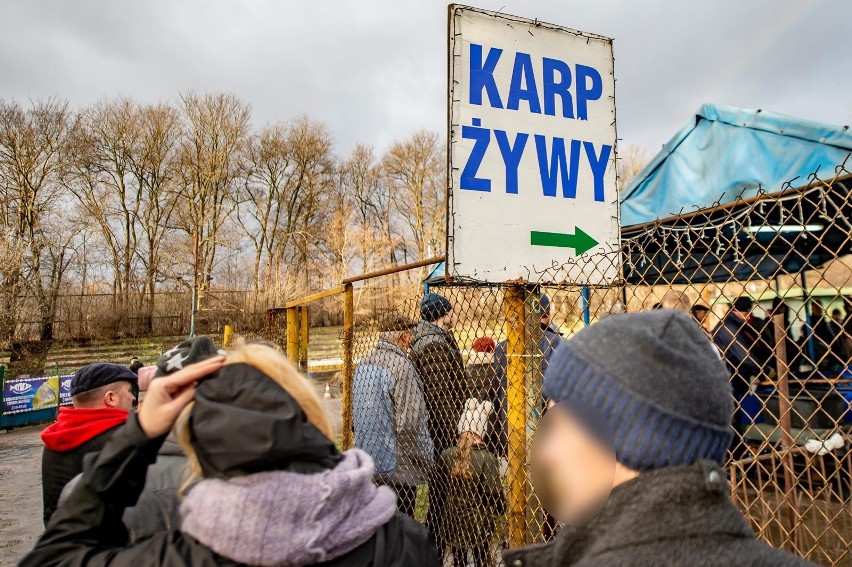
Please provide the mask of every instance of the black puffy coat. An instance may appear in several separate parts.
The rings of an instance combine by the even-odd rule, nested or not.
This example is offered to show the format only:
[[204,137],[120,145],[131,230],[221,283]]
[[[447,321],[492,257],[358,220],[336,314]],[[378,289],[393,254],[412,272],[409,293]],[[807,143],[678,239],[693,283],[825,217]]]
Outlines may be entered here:
[[172,435],[168,435],[160,450],[155,463],[148,468],[145,487],[136,505],[126,510],[123,518],[130,534],[131,540],[135,541],[149,537],[157,532],[180,528],[179,498],[178,494],[186,474],[187,464],[186,457]]
[[415,330],[409,356],[418,372],[423,384],[424,396],[428,413],[428,427],[430,436],[433,440],[436,459],[445,450],[455,445],[457,434],[457,428],[465,401],[470,395],[465,367],[460,350],[452,332],[429,322],[421,321]]

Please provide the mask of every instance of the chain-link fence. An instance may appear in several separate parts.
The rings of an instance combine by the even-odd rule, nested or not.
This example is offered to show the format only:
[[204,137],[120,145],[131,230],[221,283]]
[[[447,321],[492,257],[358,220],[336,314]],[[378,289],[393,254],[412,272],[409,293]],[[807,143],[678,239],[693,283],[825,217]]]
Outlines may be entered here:
[[[528,468],[528,449],[545,406],[540,387],[549,358],[559,341],[613,313],[669,308],[688,310],[713,341],[730,370],[736,409],[732,425],[736,435],[726,463],[732,497],[761,539],[824,565],[852,565],[852,454],[850,448],[852,385],[852,290],[850,172],[843,166],[821,179],[815,173],[808,183],[622,230],[622,249],[580,259],[587,275],[617,267],[622,278],[607,287],[580,286],[563,280],[573,266],[556,266],[529,275],[532,283],[496,285],[431,279],[429,291],[441,295],[421,310],[423,269],[356,278],[319,299],[335,296],[343,313],[342,346],[343,445],[363,448],[376,460],[377,480],[396,489],[402,509],[430,526],[448,561],[499,564],[501,549],[550,540],[558,526],[540,504]],[[289,338],[289,352],[299,352],[304,331],[293,321],[280,339]]]

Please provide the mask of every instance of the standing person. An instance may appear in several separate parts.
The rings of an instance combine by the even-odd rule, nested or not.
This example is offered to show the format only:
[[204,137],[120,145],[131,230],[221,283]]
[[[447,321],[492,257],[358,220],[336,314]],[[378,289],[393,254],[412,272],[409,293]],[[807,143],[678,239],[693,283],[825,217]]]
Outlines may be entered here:
[[490,565],[490,546],[494,536],[498,517],[504,513],[505,505],[502,483],[500,478],[498,460],[485,446],[484,437],[493,407],[490,401],[468,399],[458,425],[459,435],[457,445],[442,452],[439,467],[447,479],[447,499],[443,514],[443,525],[447,527],[447,540],[452,549],[455,567],[466,567],[468,552],[472,554],[475,567],[486,567]]
[[396,314],[383,322],[380,328],[381,335],[373,351],[361,360],[354,373],[353,384],[353,408],[355,441],[357,446],[371,456],[376,468],[376,482],[390,487],[397,493],[397,504],[400,511],[414,517],[417,487],[426,482],[433,463],[434,447],[427,428],[428,416],[420,379],[414,366],[407,354],[412,338],[413,321]]
[[[180,528],[181,524],[179,491],[186,479],[187,459],[174,434],[170,433],[165,439],[157,455],[156,460],[147,470],[144,489],[135,505],[126,509],[123,518],[132,542],[143,539],[159,532]],[[140,390],[148,390],[153,380],[157,380],[181,370],[185,366],[223,355],[225,351],[218,349],[208,336],[199,336],[184,341],[160,356],[155,366],[140,368],[139,373]]]
[[496,346],[494,340],[486,336],[482,336],[475,339],[472,346],[474,352],[469,355],[466,368],[466,372],[469,380],[468,390],[471,396],[478,399],[488,399],[491,389],[496,378],[493,360],[495,348]]
[[[507,344],[505,340],[496,345],[494,357],[495,380],[491,390],[490,398],[496,409],[496,426],[493,432],[489,433],[486,442],[490,449],[501,458],[507,458],[508,444],[507,415],[508,408],[506,395],[508,386],[507,375]],[[544,292],[539,296],[538,309],[542,334],[538,344],[540,358],[540,370],[543,377],[547,369],[549,361],[552,355],[562,338],[561,334],[552,322],[551,315],[551,300]]]
[[733,441],[737,457],[744,451],[743,439],[745,415],[742,409],[742,401],[751,391],[752,380],[761,373],[763,363],[756,355],[755,351],[758,339],[757,331],[749,324],[753,303],[750,298],[743,296],[736,299],[728,312],[712,332],[712,339],[728,368],[731,378],[731,382],[734,398],[737,403],[737,408],[733,415],[733,423],[737,435]]
[[842,297],[843,301],[845,316],[844,320],[841,326],[842,327],[843,337],[846,344],[847,351],[852,355],[852,298],[848,297]]
[[822,304],[817,300],[811,300],[811,330],[802,335],[806,337],[810,336],[813,344],[814,358],[812,362],[814,366],[821,370],[833,373],[846,366],[849,359],[846,342],[843,338],[842,327],[832,318],[826,318]]
[[701,304],[695,304],[691,309],[691,313],[700,326],[704,327],[705,322],[708,315],[710,311],[709,307]]
[[[87,458],[83,477],[59,509],[31,553],[20,564],[25,567],[64,565],[110,566],[161,565],[166,567],[190,565],[261,566],[294,565],[353,566],[436,566],[440,564],[424,527],[397,511],[393,490],[373,484],[374,467],[369,456],[357,448],[340,454],[331,438],[331,427],[312,384],[281,354],[263,345],[247,345],[238,350],[185,367],[171,375],[153,381],[139,413],[132,415],[98,454]],[[143,488],[146,472],[171,428],[190,462],[188,480],[194,487],[182,498],[182,527],[131,544],[121,518],[125,508],[135,502]]]
[[687,294],[682,291],[669,290],[664,295],[659,304],[659,309],[674,309],[689,313],[691,312],[692,302]]
[[[452,330],[453,323],[452,304],[445,296],[428,292],[422,299],[420,308],[422,319],[415,329],[410,356],[422,380],[428,416],[428,430],[433,443],[436,458],[455,443],[455,432],[464,402],[469,396],[467,392],[467,381],[463,359]],[[443,508],[445,487],[433,477],[429,483],[429,506],[427,521],[440,555],[444,547],[441,525],[441,515]]]
[[[757,540],[744,516],[731,501],[722,462],[731,438],[730,424],[733,407],[726,369],[707,337],[686,313],[670,310],[615,315],[590,326],[559,346],[549,365],[543,388],[551,406],[544,434],[537,438],[533,456],[533,474],[540,479],[552,513],[566,524],[551,543],[504,551],[505,564],[512,567],[547,565],[595,567],[600,566],[753,566],[793,567],[811,564]],[[601,488],[590,499],[590,485]]]
[[106,443],[113,431],[126,421],[135,401],[133,391],[138,377],[125,366],[108,363],[99,363],[86,366],[78,370],[71,379],[70,391],[73,407],[60,407],[57,420],[40,434],[45,445],[42,456],[43,521],[46,526],[56,508],[64,486],[82,471],[83,458],[85,454],[99,451]]

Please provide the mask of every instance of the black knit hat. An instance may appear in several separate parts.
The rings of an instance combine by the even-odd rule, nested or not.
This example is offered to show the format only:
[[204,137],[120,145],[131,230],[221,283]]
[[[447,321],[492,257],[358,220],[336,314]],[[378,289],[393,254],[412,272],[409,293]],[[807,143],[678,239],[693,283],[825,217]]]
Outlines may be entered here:
[[124,381],[129,382],[135,386],[139,378],[125,366],[119,364],[107,363],[95,363],[83,367],[76,371],[71,380],[70,393],[71,397],[114,383]]
[[741,312],[749,312],[753,309],[754,303],[750,297],[746,296],[740,296],[734,301],[733,306],[734,309]]
[[442,295],[433,293],[426,293],[422,300],[420,307],[422,319],[428,322],[433,322],[441,318],[452,310],[452,304],[447,298]]
[[575,400],[588,404],[603,414],[609,426],[618,461],[635,470],[644,471],[670,466],[691,464],[703,459],[722,461],[732,438],[731,419],[734,408],[728,372],[713,345],[692,318],[679,311],[663,309],[632,314],[613,315],[583,330],[559,346],[549,362],[542,391],[544,396],[554,401]]
[[210,338],[205,336],[200,336],[195,338],[185,340],[172,349],[164,353],[158,360],[156,364],[157,370],[154,376],[155,378],[165,376],[183,368],[184,366],[211,358],[220,355],[224,355],[225,351],[218,349]]

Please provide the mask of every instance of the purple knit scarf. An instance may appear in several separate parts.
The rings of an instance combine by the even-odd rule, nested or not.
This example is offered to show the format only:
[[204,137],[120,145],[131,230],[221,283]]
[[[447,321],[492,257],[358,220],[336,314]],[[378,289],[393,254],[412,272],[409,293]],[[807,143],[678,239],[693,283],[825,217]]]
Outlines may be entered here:
[[346,554],[369,540],[378,528],[390,520],[396,509],[396,496],[389,487],[375,487],[373,480],[374,467],[371,458],[361,450],[353,449],[344,453],[344,458],[334,469],[315,474],[299,474],[282,471],[264,472],[226,480],[206,479],[196,484],[181,504],[182,530],[218,554],[240,563],[265,567],[298,566],[324,562]]

